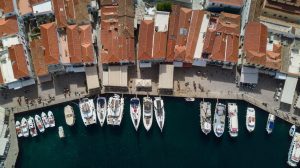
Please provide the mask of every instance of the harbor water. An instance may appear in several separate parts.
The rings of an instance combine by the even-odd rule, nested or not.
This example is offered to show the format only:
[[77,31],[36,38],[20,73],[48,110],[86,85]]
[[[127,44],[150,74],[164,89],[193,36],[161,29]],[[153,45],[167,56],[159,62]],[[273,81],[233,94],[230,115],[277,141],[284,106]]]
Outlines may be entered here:
[[[266,167],[279,168],[287,167],[287,156],[291,139],[288,132],[291,125],[276,117],[275,126],[272,134],[268,135],[265,130],[268,113],[256,108],[256,127],[253,133],[248,133],[245,123],[246,113],[247,106],[252,106],[242,101],[237,101],[239,113],[239,134],[237,138],[230,138],[228,131],[228,121],[226,116],[226,129],[222,137],[218,138],[214,135],[213,131],[207,136],[201,132],[199,113],[199,102],[202,100],[197,98],[195,102],[185,102],[183,98],[163,97],[165,104],[166,117],[164,130],[162,134],[154,119],[152,127],[149,132],[146,131],[141,120],[138,132],[136,132],[130,118],[129,109],[129,101],[132,96],[126,96],[125,102],[124,116],[120,127],[105,126],[101,128],[99,124],[87,127],[83,124],[78,107],[75,103],[67,103],[44,109],[23,114],[18,114],[15,119],[19,120],[23,117],[27,118],[43,111],[53,110],[56,121],[56,128],[49,128],[43,133],[34,138],[19,138],[19,144],[20,150],[17,162],[17,168],[69,168],[80,167],[101,168],[128,167],[132,168],[139,167],[147,168],[160,167],[189,167],[218,168],[223,167],[238,168],[242,167],[247,168]],[[70,127],[66,125],[63,112],[64,106],[69,105],[73,106],[76,117],[76,122],[74,126]],[[63,126],[66,138],[61,140],[58,136],[58,126]],[[206,99],[212,103],[212,112],[214,112],[216,100],[212,100]],[[234,102],[227,100],[218,100],[223,103]]]

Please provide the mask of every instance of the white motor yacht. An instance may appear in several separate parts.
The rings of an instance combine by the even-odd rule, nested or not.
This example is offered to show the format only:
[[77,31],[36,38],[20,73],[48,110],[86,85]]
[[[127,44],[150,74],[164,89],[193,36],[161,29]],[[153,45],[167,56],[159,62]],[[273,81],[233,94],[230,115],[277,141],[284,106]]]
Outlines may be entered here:
[[289,166],[293,167],[297,167],[297,165],[300,159],[300,134],[297,132],[295,132],[295,136],[294,134],[289,150],[288,155],[288,160],[287,162]]
[[106,98],[104,97],[98,97],[97,100],[97,116],[100,123],[101,127],[104,125],[107,113],[107,107]]
[[202,132],[207,135],[209,133],[210,133],[212,125],[211,127],[211,104],[212,103],[208,102],[201,101],[200,104],[200,124]]
[[250,132],[254,131],[255,127],[255,120],[256,122],[255,113],[255,109],[253,108],[248,107],[247,109],[246,116],[246,126],[248,131]]
[[214,132],[217,137],[221,137],[223,134],[225,129],[226,111],[226,105],[221,103],[219,103],[217,102],[216,104],[214,117],[213,126]]
[[28,137],[29,136],[29,132],[28,123],[26,119],[24,118],[22,118],[21,123],[21,130],[24,137]]
[[110,125],[115,125],[120,126],[123,116],[124,104],[124,100],[123,96],[121,99],[119,95],[115,94],[115,95],[109,98],[107,112],[107,124]]
[[270,134],[271,134],[274,128],[275,120],[275,116],[273,114],[269,114],[268,117],[266,128],[267,133]]
[[37,136],[37,131],[34,119],[32,119],[34,118],[30,116],[28,120],[29,129],[31,137],[32,136],[33,137]]
[[48,119],[50,127],[55,127],[55,119],[53,114],[52,111],[48,111]]
[[130,101],[130,113],[131,119],[136,131],[138,130],[139,125],[141,117],[141,108],[140,99],[136,97],[135,98],[131,98]]
[[237,137],[238,135],[238,108],[236,104],[237,103],[228,103],[228,115],[229,121],[228,119],[229,123],[229,133],[231,137]]
[[97,121],[96,116],[96,111],[95,106],[93,100],[93,99],[84,98],[80,100],[79,105],[80,109],[81,117],[85,126],[91,125],[92,124],[96,124]]
[[35,117],[35,121],[38,129],[42,134],[45,130],[45,128],[43,124],[42,120],[40,116],[36,114]]
[[162,133],[163,129],[165,120],[165,118],[164,102],[161,97],[155,97],[154,102],[154,110],[157,123]]
[[41,115],[43,123],[45,127],[45,128],[49,128],[50,126],[48,118],[46,114],[47,113],[42,112]]
[[64,130],[62,126],[59,126],[58,129],[58,133],[60,138],[64,138],[65,136]]
[[146,130],[149,131],[152,125],[153,119],[153,103],[151,98],[149,97],[144,97],[143,100],[143,123]]
[[75,116],[72,106],[68,105],[64,107],[64,112],[65,120],[67,125],[72,126],[75,124]]
[[21,123],[18,121],[17,120],[15,124],[16,126],[16,133],[18,137],[22,137],[23,136],[21,128]]

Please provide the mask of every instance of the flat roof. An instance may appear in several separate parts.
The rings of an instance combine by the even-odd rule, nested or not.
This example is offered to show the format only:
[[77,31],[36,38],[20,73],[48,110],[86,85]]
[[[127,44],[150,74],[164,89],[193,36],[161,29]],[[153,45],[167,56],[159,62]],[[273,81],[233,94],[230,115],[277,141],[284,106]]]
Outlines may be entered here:
[[51,1],[45,1],[47,2],[40,3],[33,5],[32,4],[33,13],[36,14],[41,14],[49,12],[53,12],[52,8],[52,4]]
[[290,106],[293,102],[294,94],[298,80],[298,78],[297,77],[287,76],[284,86],[282,95],[281,100],[281,102],[288,104],[290,104]]
[[2,38],[1,40],[4,48],[9,47],[13,45],[20,44],[20,42],[18,36],[14,35],[16,36],[11,36]]
[[88,90],[95,89],[100,87],[98,74],[97,69],[97,67],[96,66],[93,66],[89,67],[85,67],[85,71],[86,75],[87,86]]
[[173,85],[174,71],[174,65],[166,64],[160,64],[159,69],[159,84],[158,88],[161,89],[173,89]]
[[11,60],[9,58],[8,53],[6,53],[1,56],[5,61],[1,61],[0,64],[0,66],[1,70],[4,83],[9,83],[17,80],[14,77],[13,69]]
[[0,138],[0,156],[3,156],[6,148],[6,146],[9,140],[7,139],[9,138]]
[[258,82],[258,72],[259,72],[257,68],[255,68],[247,67],[243,66],[241,71],[241,75],[240,82],[242,83],[257,84]]
[[124,66],[110,66],[108,67],[108,71],[104,71],[103,78],[103,85],[108,86],[125,87],[129,86],[128,85],[127,83],[128,77],[128,72],[127,74],[128,66],[122,65]]
[[166,32],[168,31],[169,19],[169,12],[157,11],[155,17],[155,28],[157,28],[157,30],[155,31],[160,32]]

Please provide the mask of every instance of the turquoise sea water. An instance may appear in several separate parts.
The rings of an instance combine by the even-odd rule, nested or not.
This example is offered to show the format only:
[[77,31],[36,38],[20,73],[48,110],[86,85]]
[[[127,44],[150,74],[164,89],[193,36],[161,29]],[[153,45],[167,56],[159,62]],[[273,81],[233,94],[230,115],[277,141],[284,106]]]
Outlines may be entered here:
[[[46,111],[52,110],[56,118],[56,127],[47,129],[45,133],[39,135],[35,138],[20,139],[19,142],[20,151],[17,163],[17,167],[22,168],[60,168],[89,167],[93,168],[104,167],[128,167],[132,168],[141,167],[145,168],[162,167],[190,167],[217,168],[221,167],[240,168],[268,167],[277,168],[287,167],[286,160],[291,138],[287,133],[291,125],[277,118],[275,124],[275,129],[271,135],[267,135],[265,129],[268,113],[256,108],[256,127],[254,133],[248,133],[245,124],[246,108],[249,104],[237,100],[239,112],[239,136],[234,139],[229,136],[227,127],[228,123],[226,117],[226,130],[221,138],[216,138],[212,131],[207,137],[201,132],[199,114],[199,98],[194,102],[185,102],[183,98],[163,98],[165,102],[166,117],[165,126],[162,134],[154,120],[151,130],[148,133],[144,128],[142,122],[137,133],[135,130],[130,119],[129,108],[129,102],[130,96],[125,98],[125,112],[122,123],[120,127],[113,127],[105,125],[102,129],[99,125],[94,125],[89,127],[85,127],[81,119],[78,107],[72,103],[67,103],[42,110]],[[76,123],[73,127],[69,127],[65,124],[63,111],[64,105],[70,104],[74,107],[76,115]],[[57,130],[59,125],[63,125],[66,136],[64,140],[59,139]],[[37,113],[41,113],[41,110],[19,115],[15,116],[19,120],[24,116],[28,117]],[[212,110],[214,110],[215,100],[206,100],[212,102]],[[225,103],[233,101],[220,100],[221,102]]]

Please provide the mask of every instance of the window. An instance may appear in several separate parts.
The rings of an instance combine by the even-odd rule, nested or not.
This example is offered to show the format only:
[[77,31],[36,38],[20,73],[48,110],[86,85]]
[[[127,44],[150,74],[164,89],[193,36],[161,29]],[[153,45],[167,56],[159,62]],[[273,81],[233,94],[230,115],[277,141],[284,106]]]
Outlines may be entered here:
[[216,3],[212,3],[212,6],[216,5],[214,4]]

